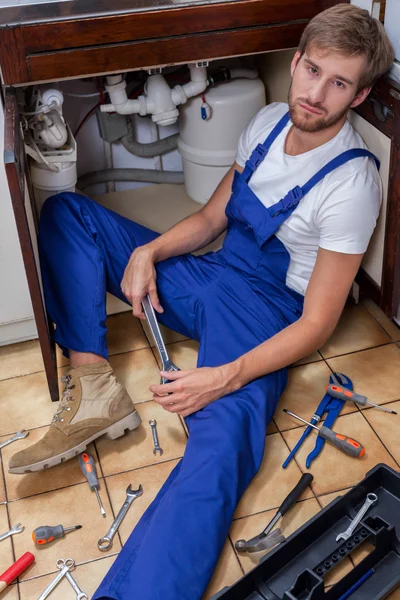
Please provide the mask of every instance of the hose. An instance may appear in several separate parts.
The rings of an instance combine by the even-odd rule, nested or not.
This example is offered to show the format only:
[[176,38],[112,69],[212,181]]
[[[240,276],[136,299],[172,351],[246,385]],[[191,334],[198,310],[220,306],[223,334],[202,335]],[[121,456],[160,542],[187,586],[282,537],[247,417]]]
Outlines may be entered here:
[[122,168],[118,169],[111,169],[91,172],[79,177],[77,184],[77,188],[83,190],[91,185],[99,183],[105,183],[109,181],[125,182],[130,181],[156,183],[183,184],[184,180],[183,172],[179,171],[157,171],[149,169]]
[[177,148],[177,143],[179,134],[175,134],[155,142],[147,143],[139,143],[134,138],[133,129],[131,120],[128,120],[128,133],[120,139],[125,149],[135,156],[146,158],[152,158],[174,150]]

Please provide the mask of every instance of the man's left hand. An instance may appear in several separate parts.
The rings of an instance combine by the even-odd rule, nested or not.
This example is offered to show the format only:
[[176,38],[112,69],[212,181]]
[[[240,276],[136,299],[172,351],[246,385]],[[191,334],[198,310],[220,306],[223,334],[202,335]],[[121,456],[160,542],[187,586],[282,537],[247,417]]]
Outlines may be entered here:
[[177,413],[185,417],[203,408],[210,403],[233,391],[239,387],[234,384],[234,379],[231,372],[230,365],[224,365],[220,367],[205,367],[182,371],[167,372],[161,371],[161,376],[169,379],[171,383],[157,385],[153,385],[149,388],[153,393],[153,400],[159,404],[166,410],[173,413]]

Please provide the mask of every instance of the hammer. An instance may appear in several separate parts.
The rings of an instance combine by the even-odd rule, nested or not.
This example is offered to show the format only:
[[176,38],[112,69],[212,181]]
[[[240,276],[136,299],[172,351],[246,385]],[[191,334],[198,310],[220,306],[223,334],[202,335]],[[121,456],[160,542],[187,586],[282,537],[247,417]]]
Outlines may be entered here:
[[296,486],[292,490],[284,500],[273,518],[264,530],[258,535],[247,541],[242,539],[237,541],[235,544],[235,548],[240,552],[245,552],[254,553],[276,545],[284,541],[285,539],[279,528],[270,533],[272,529],[278,521],[295,503],[313,479],[313,476],[310,472],[302,475]]

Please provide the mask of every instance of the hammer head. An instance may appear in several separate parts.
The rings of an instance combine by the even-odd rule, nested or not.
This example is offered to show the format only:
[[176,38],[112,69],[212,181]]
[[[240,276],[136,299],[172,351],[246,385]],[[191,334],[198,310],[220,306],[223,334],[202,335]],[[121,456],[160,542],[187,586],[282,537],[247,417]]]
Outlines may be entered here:
[[282,542],[286,539],[279,528],[270,533],[271,534],[266,535],[262,533],[247,541],[245,540],[239,540],[235,543],[235,547],[238,552],[247,552],[252,553],[261,551],[265,549],[270,548]]

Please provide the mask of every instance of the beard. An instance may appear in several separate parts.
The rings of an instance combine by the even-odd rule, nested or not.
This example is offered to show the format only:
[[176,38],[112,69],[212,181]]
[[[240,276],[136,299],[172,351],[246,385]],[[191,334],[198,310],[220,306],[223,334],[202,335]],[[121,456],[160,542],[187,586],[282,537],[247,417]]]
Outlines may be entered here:
[[291,83],[288,94],[288,101],[290,118],[295,127],[301,131],[309,133],[316,133],[333,126],[337,124],[349,110],[349,106],[334,114],[329,116],[321,116],[309,114],[304,114],[304,109],[298,106],[298,102],[301,102],[310,106],[310,107],[320,111],[325,111],[319,104],[314,104],[306,99],[301,98],[293,99],[292,86]]

